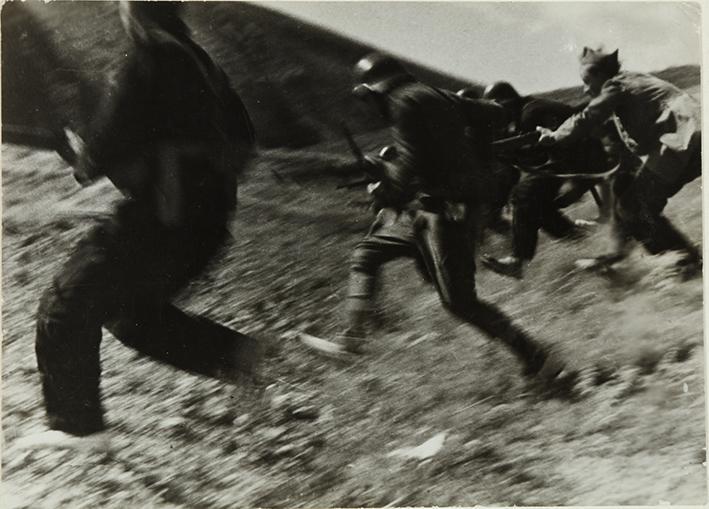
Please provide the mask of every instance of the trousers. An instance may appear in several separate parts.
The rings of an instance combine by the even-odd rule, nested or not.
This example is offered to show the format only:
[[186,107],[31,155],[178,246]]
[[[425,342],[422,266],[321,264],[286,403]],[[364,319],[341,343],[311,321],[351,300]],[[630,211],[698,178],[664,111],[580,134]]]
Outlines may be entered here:
[[515,257],[525,260],[532,260],[536,251],[538,240],[538,233],[540,229],[557,238],[562,238],[571,234],[575,228],[574,224],[559,208],[555,200],[564,182],[562,178],[524,176],[514,190],[512,200],[514,208],[513,217],[513,253]]
[[544,356],[542,347],[524,331],[518,327],[496,306],[478,299],[475,282],[474,243],[471,238],[470,218],[459,220],[453,220],[440,210],[427,210],[423,208],[415,208],[398,212],[391,209],[383,209],[368,234],[356,247],[351,260],[348,299],[348,310],[351,322],[358,319],[370,308],[375,295],[379,270],[384,264],[395,259],[405,257],[413,259],[425,279],[433,284],[445,309],[461,320],[479,329],[489,336],[503,341],[532,370],[537,368],[536,363],[541,362]]
[[647,161],[634,178],[628,180],[626,184],[617,191],[615,215],[618,226],[626,236],[634,238],[644,245],[649,253],[656,254],[673,250],[686,252],[695,257],[700,256],[696,248],[687,237],[678,230],[663,213],[669,199],[679,192],[685,185],[701,176],[701,134],[696,132],[686,152],[677,152],[664,146],[649,155]]
[[189,371],[214,377],[230,368],[245,337],[223,326],[184,312],[170,303],[171,299],[191,279],[201,272],[223,243],[226,235],[226,223],[230,212],[218,179],[204,178],[191,181],[189,219],[179,227],[166,228],[156,217],[151,204],[136,200],[128,200],[120,204],[112,217],[96,225],[79,241],[72,254],[41,297],[37,317],[35,346],[47,417],[51,428],[82,436],[105,428],[100,392],[100,348],[103,325],[124,344],[155,359]]

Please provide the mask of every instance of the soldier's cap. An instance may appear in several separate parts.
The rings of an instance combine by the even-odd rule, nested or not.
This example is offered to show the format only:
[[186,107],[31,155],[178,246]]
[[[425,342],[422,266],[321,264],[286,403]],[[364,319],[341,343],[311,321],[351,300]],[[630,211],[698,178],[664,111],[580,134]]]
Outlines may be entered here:
[[594,50],[585,46],[582,53],[579,58],[580,65],[598,71],[611,75],[615,75],[620,69],[619,53],[618,49],[610,53],[606,53],[601,49]]
[[585,65],[597,65],[609,61],[618,60],[618,49],[611,53],[606,53],[601,49],[596,49],[596,50],[586,47],[584,47],[579,59],[580,64]]

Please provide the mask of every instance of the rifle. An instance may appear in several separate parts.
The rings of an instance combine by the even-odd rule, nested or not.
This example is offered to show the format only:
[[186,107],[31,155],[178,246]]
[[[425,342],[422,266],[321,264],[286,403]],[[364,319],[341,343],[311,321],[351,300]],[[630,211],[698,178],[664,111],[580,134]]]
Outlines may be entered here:
[[[503,156],[508,155],[509,163],[518,169],[528,173],[542,175],[559,178],[570,178],[580,180],[595,180],[600,181],[605,179],[617,172],[620,167],[620,163],[614,167],[601,173],[571,172],[560,172],[557,168],[557,162],[551,154],[547,155],[547,160],[541,164],[526,164],[515,161],[514,152],[522,149],[534,147],[540,138],[540,132],[534,131],[508,138],[497,140],[492,142],[493,152],[496,156],[507,159]],[[594,184],[587,189],[591,194],[595,203],[602,212],[604,210],[605,204]]]
[[[559,171],[557,167],[560,161],[552,154],[548,154],[546,160],[540,164],[527,163],[521,162],[515,157],[514,152],[521,149],[529,148],[533,148],[536,144],[540,137],[540,133],[536,131],[532,131],[523,134],[507,138],[497,140],[492,142],[493,153],[498,157],[524,172],[534,174],[552,177],[580,179],[583,180],[601,180],[606,178],[615,173],[619,169],[620,164],[606,171],[597,173],[581,172],[567,172]],[[593,196],[595,199],[600,197]]]
[[341,122],[341,129],[356,162],[357,167],[366,177],[352,182],[339,184],[336,189],[350,189],[367,186],[369,184],[381,180],[382,176],[382,172],[379,164],[375,158],[369,156],[365,156],[363,152],[354,139],[351,132],[345,123]]
[[533,131],[519,135],[493,141],[491,145],[494,153],[505,153],[528,147],[534,146],[540,138],[540,133],[536,131]]

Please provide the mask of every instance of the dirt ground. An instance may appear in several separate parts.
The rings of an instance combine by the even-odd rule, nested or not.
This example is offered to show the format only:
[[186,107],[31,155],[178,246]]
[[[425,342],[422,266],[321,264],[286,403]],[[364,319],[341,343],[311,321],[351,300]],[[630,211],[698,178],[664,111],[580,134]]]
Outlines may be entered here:
[[[104,403],[117,448],[110,459],[69,452],[20,453],[12,447],[17,438],[42,426],[44,416],[34,350],[34,316],[39,296],[76,242],[100,214],[108,212],[119,197],[107,182],[82,190],[56,154],[2,145],[3,236],[2,253],[3,507],[291,507],[533,505],[706,505],[706,461],[702,279],[682,282],[671,274],[672,256],[649,257],[639,247],[619,271],[605,275],[574,272],[574,259],[604,251],[608,233],[601,227],[582,240],[561,242],[542,236],[538,255],[523,282],[513,281],[478,268],[478,295],[496,304],[535,335],[559,349],[571,365],[592,373],[595,383],[586,395],[571,401],[545,397],[521,377],[521,366],[506,348],[444,313],[433,289],[422,280],[409,260],[394,261],[382,274],[381,315],[366,356],[352,365],[336,364],[311,355],[293,336],[299,330],[329,336],[341,326],[349,255],[371,222],[363,191],[336,190],[338,178],[322,176],[341,167],[349,159],[344,144],[330,142],[299,151],[263,150],[240,189],[240,206],[232,225],[233,236],[206,274],[185,290],[178,300],[184,308],[273,342],[264,367],[268,387],[261,393],[184,373],[137,355],[106,332],[102,346]],[[701,183],[693,182],[671,201],[666,213],[695,241],[701,242]],[[568,211],[575,218],[593,218],[597,212],[589,197]],[[492,234],[482,251],[500,254],[508,250],[509,240]],[[378,145],[376,135],[358,139],[367,148]]]

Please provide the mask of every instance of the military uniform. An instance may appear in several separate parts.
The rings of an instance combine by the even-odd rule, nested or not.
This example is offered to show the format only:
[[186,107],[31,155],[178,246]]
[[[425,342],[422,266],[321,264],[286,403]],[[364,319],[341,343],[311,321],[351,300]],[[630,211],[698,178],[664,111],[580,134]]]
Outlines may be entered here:
[[36,350],[50,428],[84,436],[104,428],[99,388],[101,327],[105,325],[119,340],[143,353],[183,369],[211,376],[231,376],[239,369],[254,342],[227,328],[183,312],[170,303],[171,297],[204,268],[225,240],[227,221],[235,206],[236,172],[249,159],[254,141],[253,128],[243,104],[229,86],[226,76],[190,38],[158,31],[149,45],[136,45],[116,80],[116,89],[111,92],[86,137],[87,146],[76,172],[81,181],[105,174],[128,195],[111,218],[97,225],[86,235],[42,297],[38,313]]
[[687,94],[671,84],[651,75],[625,71],[620,71],[604,83],[598,96],[593,99],[584,110],[571,117],[551,135],[558,144],[567,144],[583,136],[611,118],[619,123],[635,143],[634,151],[639,155],[648,157],[645,164],[618,197],[616,204],[616,219],[626,233],[640,241],[651,254],[659,253],[670,250],[684,251],[693,260],[700,260],[700,254],[687,238],[676,229],[662,213],[667,203],[684,185],[701,175],[701,125],[699,104]]
[[[539,228],[557,238],[569,237],[576,232],[577,227],[561,210],[557,198],[562,186],[568,180],[563,178],[525,174],[512,192],[512,202],[514,207],[513,220],[513,255],[522,260],[532,260],[536,251]],[[575,112],[573,107],[558,101],[529,97],[524,100],[518,125],[520,133],[533,131],[539,126],[554,129]],[[564,168],[559,169],[575,172],[590,170],[594,163],[602,168],[606,166],[606,156],[600,141],[586,138],[575,143],[572,150],[554,149],[546,148],[539,150],[538,159],[540,164],[545,161],[548,153],[563,162]],[[578,183],[585,191],[591,186]]]
[[352,257],[348,303],[350,329],[359,331],[373,300],[377,275],[382,265],[395,258],[411,257],[436,288],[442,303],[450,312],[491,336],[502,339],[525,361],[530,372],[536,372],[544,362],[545,355],[541,347],[516,326],[496,307],[478,300],[475,287],[474,243],[471,238],[476,208],[485,190],[480,176],[489,168],[489,142],[493,132],[505,122],[504,109],[489,101],[464,99],[417,82],[412,82],[397,87],[386,95],[387,106],[393,122],[392,133],[399,155],[397,159],[386,164],[380,190],[381,202],[387,204],[380,212],[370,232],[357,246]]

